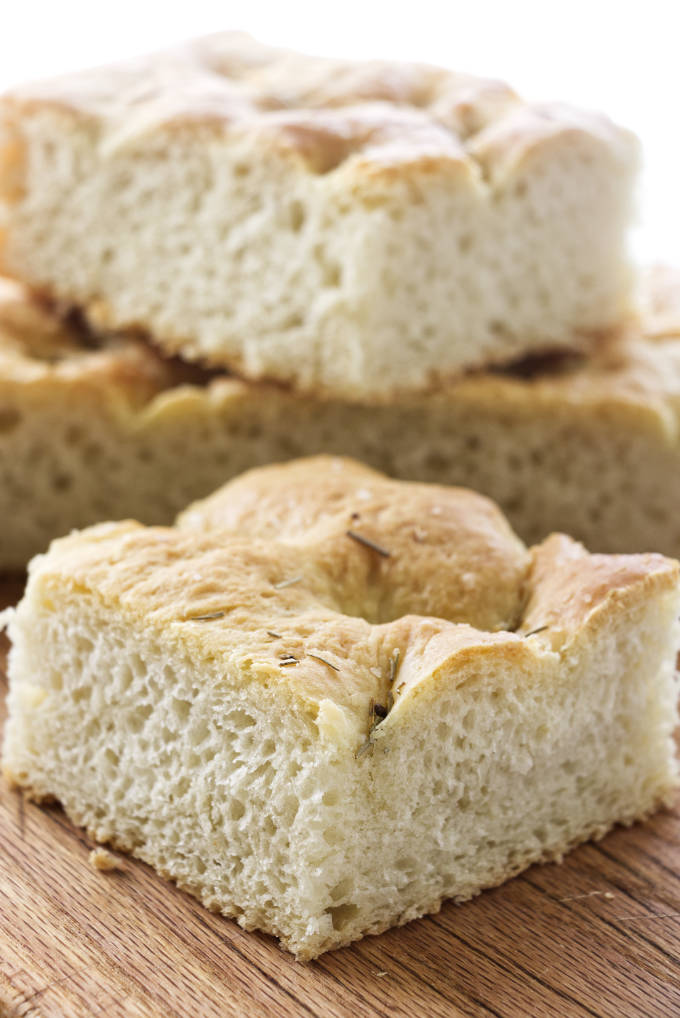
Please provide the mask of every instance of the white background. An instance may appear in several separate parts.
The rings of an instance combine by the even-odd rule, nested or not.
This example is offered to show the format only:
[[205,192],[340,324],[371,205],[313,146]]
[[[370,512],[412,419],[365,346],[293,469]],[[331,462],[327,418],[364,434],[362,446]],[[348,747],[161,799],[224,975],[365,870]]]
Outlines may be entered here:
[[603,110],[638,133],[644,145],[645,165],[640,196],[640,224],[633,237],[633,250],[639,260],[680,262],[680,3],[676,0],[609,1],[469,0],[464,3],[429,0],[379,2],[304,0],[250,0],[240,3],[220,3],[208,0],[108,0],[0,0],[0,86],[151,50],[186,37],[227,28],[245,29],[265,41],[323,54],[356,57],[379,56],[423,60],[508,80],[521,94],[538,99],[559,99]]

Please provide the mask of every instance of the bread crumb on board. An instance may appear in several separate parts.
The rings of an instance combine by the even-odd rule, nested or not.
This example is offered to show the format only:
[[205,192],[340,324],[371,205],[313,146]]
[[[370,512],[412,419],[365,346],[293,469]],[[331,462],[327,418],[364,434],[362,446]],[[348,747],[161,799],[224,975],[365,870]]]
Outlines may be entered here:
[[99,847],[92,850],[89,854],[88,859],[89,863],[94,869],[105,872],[114,871],[123,871],[125,868],[120,858],[114,855],[105,848]]

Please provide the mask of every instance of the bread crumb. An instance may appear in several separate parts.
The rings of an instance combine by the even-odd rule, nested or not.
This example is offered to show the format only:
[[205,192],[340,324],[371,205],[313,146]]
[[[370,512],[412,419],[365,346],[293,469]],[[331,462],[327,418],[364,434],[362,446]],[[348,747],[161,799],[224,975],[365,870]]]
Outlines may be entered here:
[[120,859],[104,848],[100,847],[92,850],[89,854],[88,860],[91,866],[97,870],[106,872],[125,869]]

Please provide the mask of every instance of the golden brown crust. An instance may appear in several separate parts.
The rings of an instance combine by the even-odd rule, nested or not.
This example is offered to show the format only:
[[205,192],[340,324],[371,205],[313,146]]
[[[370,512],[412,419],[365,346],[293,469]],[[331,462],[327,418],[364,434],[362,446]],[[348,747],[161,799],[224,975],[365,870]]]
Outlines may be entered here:
[[410,615],[430,615],[494,631],[514,627],[521,608],[521,589],[528,562],[526,551],[494,504],[473,492],[442,486],[396,482],[347,458],[319,456],[253,470],[235,479],[210,498],[183,513],[178,523],[189,530],[219,530],[230,537],[271,541],[302,550],[316,558],[333,587],[335,600],[342,612],[380,623]]
[[417,64],[373,61],[363,63],[311,57],[265,46],[240,33],[221,33],[160,54],[16,89],[4,102],[5,116],[47,106],[92,123],[108,147],[132,144],[137,138],[158,132],[209,125],[221,131],[256,137],[265,145],[295,155],[313,173],[325,173],[340,166],[371,170],[367,177],[403,166],[443,167],[447,171],[462,172],[477,187],[482,180],[499,181],[513,171],[527,155],[558,140],[588,135],[629,159],[631,138],[604,118],[556,106],[528,106],[504,83]]
[[525,633],[542,634],[555,650],[588,620],[602,613],[614,600],[627,596],[634,590],[643,598],[660,584],[664,586],[678,576],[678,564],[658,554],[616,555],[591,554],[564,535],[554,534],[533,550],[533,560],[527,583],[529,594],[521,629]]
[[29,297],[21,287],[0,278],[0,384],[23,386],[46,386],[53,390],[60,387],[84,387],[122,399],[133,409],[140,410],[160,393],[197,377],[196,371],[161,356],[139,339],[104,334],[94,335],[75,320],[61,317],[56,308]]
[[[82,597],[92,593],[106,611],[122,612],[133,624],[195,655],[228,661],[231,682],[281,687],[319,718],[324,700],[343,709],[345,722],[327,724],[332,737],[356,741],[366,729],[366,709],[370,699],[385,704],[397,651],[399,674],[395,715],[444,670],[454,678],[468,664],[522,662],[529,674],[538,657],[586,634],[591,624],[678,583],[678,564],[661,556],[591,556],[567,537],[554,536],[533,552],[533,564],[497,509],[484,498],[463,490],[391,481],[351,461],[319,457],[248,473],[208,501],[204,518],[199,504],[191,508],[180,529],[144,528],[135,523],[104,524],[54,543],[49,555],[33,562],[33,592],[49,605],[52,590],[76,589]],[[426,518],[431,532],[418,541],[413,531]],[[373,547],[346,535],[353,523],[361,537],[375,542]],[[548,626],[547,641],[528,634]],[[351,520],[357,504],[361,517]]]

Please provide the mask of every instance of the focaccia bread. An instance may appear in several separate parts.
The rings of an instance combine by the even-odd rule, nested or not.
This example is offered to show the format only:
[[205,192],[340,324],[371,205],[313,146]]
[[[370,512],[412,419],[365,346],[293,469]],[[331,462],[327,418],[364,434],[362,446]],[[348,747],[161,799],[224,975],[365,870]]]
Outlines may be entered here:
[[[163,359],[139,341],[93,335],[74,320],[65,321],[28,299],[22,289],[0,281],[0,538],[0,569],[23,569],[31,556],[45,549],[52,538],[103,519],[140,515],[144,519],[170,521],[186,499],[169,487],[176,465],[169,435],[160,423],[153,437],[144,429],[145,414],[169,388],[176,399],[181,399],[182,384],[196,378],[196,370]],[[215,467],[206,480],[199,481],[200,468],[186,488],[195,498],[225,479]]]
[[0,568],[20,568],[55,537],[104,519],[135,518],[147,524],[168,524],[187,503],[207,495],[233,476],[252,466],[322,452],[352,455],[398,478],[465,485],[495,498],[525,542],[538,542],[554,529],[570,533],[593,550],[611,552],[656,550],[680,558],[680,355],[680,284],[677,271],[656,272],[647,282],[642,327],[626,340],[589,358],[537,362],[516,373],[480,373],[461,380],[435,396],[405,399],[395,406],[363,406],[298,397],[279,388],[249,385],[222,376],[202,378],[177,362],[164,362],[149,346],[89,334],[73,325],[62,324],[16,291],[0,301]]
[[54,796],[95,838],[132,853],[247,929],[265,929],[303,960],[438,909],[443,899],[464,900],[541,860],[556,859],[583,839],[602,836],[615,822],[632,823],[670,799],[679,777],[671,735],[677,720],[678,564],[661,556],[593,556],[566,537],[555,535],[536,548],[525,549],[492,502],[465,490],[394,482],[349,460],[320,458],[257,470],[231,483],[205,507],[194,506],[177,529],[147,529],[135,523],[103,524],[61,540],[32,562],[26,594],[10,620],[9,712],[4,751],[4,772],[36,797]]
[[285,381],[298,391],[366,401],[436,387],[465,368],[511,361],[532,352],[566,348],[591,349],[603,333],[618,329],[630,311],[631,279],[625,248],[638,147],[632,136],[603,117],[558,105],[530,105],[501,83],[414,64],[324,60],[266,47],[241,34],[224,33],[151,57],[18,88],[0,103],[0,266],[6,274],[84,310],[98,328],[142,328],[170,352],[234,370],[248,379]]

